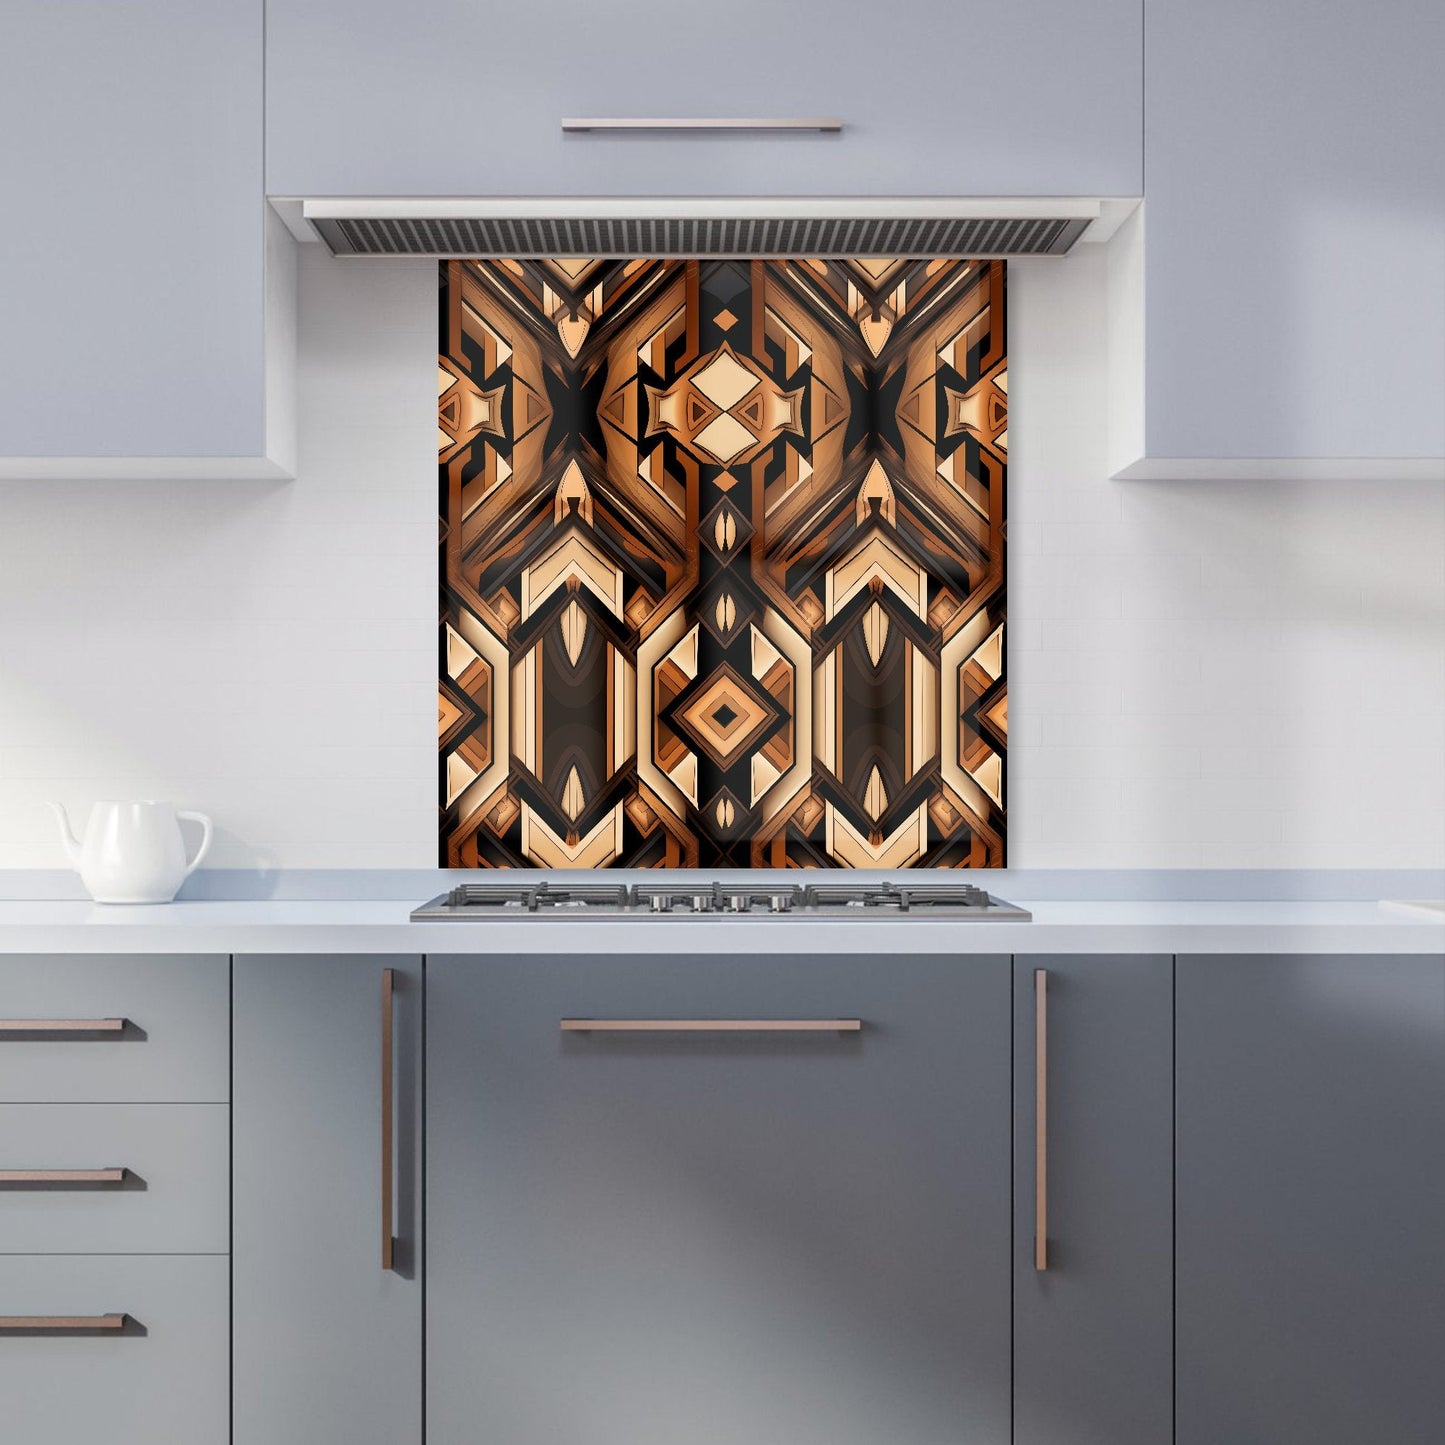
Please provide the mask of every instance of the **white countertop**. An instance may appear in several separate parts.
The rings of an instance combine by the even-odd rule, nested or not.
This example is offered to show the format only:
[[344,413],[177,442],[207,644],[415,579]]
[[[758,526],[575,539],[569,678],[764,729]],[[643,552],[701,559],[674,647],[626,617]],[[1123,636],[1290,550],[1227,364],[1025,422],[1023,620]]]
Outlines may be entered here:
[[868,953],[887,950],[914,953],[1445,953],[1445,923],[1429,914],[1370,902],[1086,902],[1013,900],[1034,913],[1032,923],[873,918],[822,921],[806,917],[706,919],[604,918],[411,923],[407,916],[421,899],[409,900],[198,902],[126,907],[70,901],[0,901],[0,953],[122,952],[435,954],[681,953],[725,955],[738,952]]

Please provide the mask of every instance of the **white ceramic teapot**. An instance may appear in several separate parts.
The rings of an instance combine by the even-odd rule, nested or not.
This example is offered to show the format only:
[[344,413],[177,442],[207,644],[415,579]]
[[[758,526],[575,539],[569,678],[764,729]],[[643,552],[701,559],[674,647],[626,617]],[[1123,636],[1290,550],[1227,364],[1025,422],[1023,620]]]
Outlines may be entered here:
[[[212,822],[205,814],[175,809],[169,803],[154,801],[104,801],[93,804],[82,841],[74,838],[64,806],[52,801],[68,857],[95,901],[106,903],[161,903],[171,901],[186,877],[197,868],[206,855],[212,839]],[[204,831],[195,857],[188,862],[179,820],[198,822]]]

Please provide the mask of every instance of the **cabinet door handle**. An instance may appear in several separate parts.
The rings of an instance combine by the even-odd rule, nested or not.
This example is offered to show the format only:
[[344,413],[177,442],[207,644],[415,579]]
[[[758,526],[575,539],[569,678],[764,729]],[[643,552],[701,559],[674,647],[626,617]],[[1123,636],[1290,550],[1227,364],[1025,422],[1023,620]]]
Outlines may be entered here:
[[855,1018],[783,1019],[669,1019],[563,1018],[559,1025],[561,1032],[588,1033],[592,1032],[731,1033],[802,1033],[823,1032],[856,1033],[862,1030],[862,1020]]
[[77,1333],[116,1332],[124,1330],[130,1319],[126,1313],[81,1316],[0,1316],[0,1332],[23,1332],[46,1331]]
[[381,984],[381,1266],[384,1272],[393,1270],[395,1249],[394,1228],[394,1010],[395,969],[387,968],[382,971]]
[[9,1035],[42,1034],[74,1035],[78,1037],[119,1036],[128,1028],[128,1020],[124,1018],[98,1018],[94,1019],[0,1019],[0,1040]]
[[564,118],[561,123],[564,133],[714,133],[814,133],[825,134],[842,132],[843,123],[835,118],[664,117],[592,117],[588,118]]
[[106,1168],[102,1169],[78,1170],[56,1169],[0,1170],[0,1187],[31,1184],[46,1185],[119,1185],[124,1183],[130,1172],[125,1168]]
[[1048,1269],[1048,1033],[1047,998],[1048,970],[1036,969],[1034,973],[1035,1007],[1035,1108],[1034,1113],[1035,1193],[1034,1265],[1036,1270],[1042,1272]]

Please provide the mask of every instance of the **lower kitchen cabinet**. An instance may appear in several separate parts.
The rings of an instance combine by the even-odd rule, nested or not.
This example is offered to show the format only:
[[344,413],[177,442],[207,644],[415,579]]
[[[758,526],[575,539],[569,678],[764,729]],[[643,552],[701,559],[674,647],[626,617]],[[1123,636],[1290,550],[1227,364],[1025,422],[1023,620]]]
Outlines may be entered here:
[[1445,959],[1439,956],[1180,957],[1177,964],[1177,1445],[1361,1445],[1435,1445],[1445,1416],[1445,1375],[1439,1359],[1445,1332],[1445,1095]]
[[[237,957],[233,985],[233,1420],[235,1445],[418,1445],[421,1439],[420,1121],[421,961],[415,958],[308,956]],[[383,1256],[383,1200],[390,1183],[394,1246],[389,1266]],[[390,1150],[383,1149],[386,1060],[392,1072]],[[388,969],[393,991],[388,1009],[383,978]]]
[[224,1445],[228,1442],[227,1261],[224,1256],[7,1255],[0,1258],[0,1437],[10,1445],[159,1445]]
[[[1014,1445],[1166,1445],[1172,1432],[1173,959],[1169,956],[1087,956],[1016,958],[1014,965],[1015,1148],[1014,1311]],[[1036,1248],[1041,1230],[1047,1245],[1041,1256]],[[1046,1083],[1041,1097],[1035,1085],[1041,1072]]]
[[[427,959],[427,1436],[429,1445],[735,1445],[741,1441],[815,1445],[1006,1445],[1010,1438],[1010,963],[1008,958],[739,956]],[[826,1021],[819,1031],[613,1029],[606,1022]],[[404,1360],[386,1369],[387,1388],[403,1388]],[[378,1438],[358,1410],[358,1439]],[[355,1374],[357,1396],[369,1398],[369,1381]],[[252,1163],[236,1160],[241,1188]],[[246,1104],[238,1070],[238,1122]],[[306,1265],[293,1241],[291,1268]]]

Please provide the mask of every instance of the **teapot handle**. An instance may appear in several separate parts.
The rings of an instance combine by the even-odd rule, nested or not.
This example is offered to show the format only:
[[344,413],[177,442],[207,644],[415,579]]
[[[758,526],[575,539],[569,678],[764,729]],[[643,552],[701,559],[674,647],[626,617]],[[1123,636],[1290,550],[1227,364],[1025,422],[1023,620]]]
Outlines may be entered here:
[[206,856],[212,842],[213,828],[211,819],[206,815],[198,812],[178,810],[176,815],[178,819],[195,822],[201,825],[203,831],[200,844],[194,857],[187,865],[185,876],[189,876],[201,863]]

